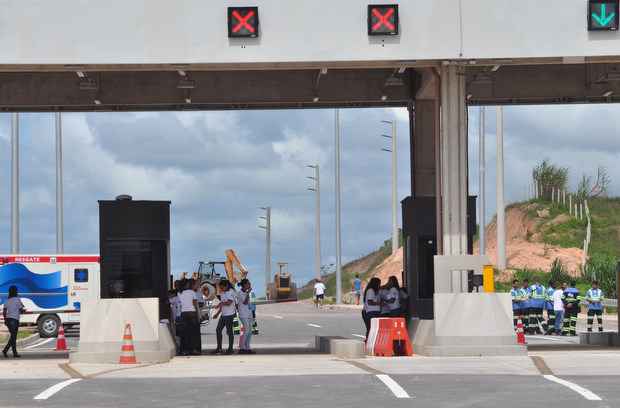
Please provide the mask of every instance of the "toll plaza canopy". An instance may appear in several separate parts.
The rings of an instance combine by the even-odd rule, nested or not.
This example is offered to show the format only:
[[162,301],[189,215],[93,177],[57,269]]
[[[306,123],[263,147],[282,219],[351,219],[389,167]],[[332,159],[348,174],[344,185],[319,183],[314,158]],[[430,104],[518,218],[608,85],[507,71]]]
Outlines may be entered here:
[[620,43],[617,0],[407,0],[385,1],[361,0],[255,0],[251,2],[232,0],[107,0],[4,0],[0,2],[0,108],[6,110],[72,110],[201,109],[344,106],[406,106],[415,96],[421,85],[420,70],[455,62],[466,66],[467,97],[470,104],[501,103],[614,102],[620,93],[619,79]]

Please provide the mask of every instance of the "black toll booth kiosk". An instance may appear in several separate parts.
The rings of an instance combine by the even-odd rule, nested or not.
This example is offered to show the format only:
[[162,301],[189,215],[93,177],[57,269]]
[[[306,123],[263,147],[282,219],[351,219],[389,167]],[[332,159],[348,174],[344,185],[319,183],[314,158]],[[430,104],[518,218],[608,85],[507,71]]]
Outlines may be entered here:
[[152,297],[159,298],[160,319],[169,317],[169,308],[165,307],[168,295],[170,270],[170,201],[134,201],[130,195],[120,195],[115,200],[99,201],[100,237],[100,260],[101,266],[100,281],[101,298],[141,298]]

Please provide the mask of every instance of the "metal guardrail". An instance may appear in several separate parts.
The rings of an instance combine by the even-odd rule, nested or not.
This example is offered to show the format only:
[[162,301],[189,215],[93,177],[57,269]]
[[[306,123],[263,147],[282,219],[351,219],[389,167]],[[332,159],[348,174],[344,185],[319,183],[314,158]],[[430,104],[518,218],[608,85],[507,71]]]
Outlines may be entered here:
[[604,307],[617,307],[618,305],[618,300],[616,299],[606,299],[602,302]]

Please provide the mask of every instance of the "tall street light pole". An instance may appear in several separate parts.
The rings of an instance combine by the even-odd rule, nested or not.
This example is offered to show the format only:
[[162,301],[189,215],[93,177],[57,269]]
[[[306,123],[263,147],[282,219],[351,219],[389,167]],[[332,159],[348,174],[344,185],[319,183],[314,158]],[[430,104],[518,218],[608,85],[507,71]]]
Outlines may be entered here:
[[485,108],[480,106],[479,129],[479,199],[480,205],[479,222],[480,228],[479,237],[479,251],[480,255],[484,255],[486,251],[485,232],[485,157]]
[[314,181],[314,186],[307,189],[315,192],[316,203],[315,226],[315,256],[316,278],[319,279],[321,278],[321,254],[320,231],[320,176],[319,165],[318,164],[314,165],[309,165],[306,167],[314,169],[314,177],[307,177]]
[[16,254],[20,253],[20,211],[19,196],[20,192],[19,183],[19,113],[16,112],[12,114],[11,129],[11,206],[11,253]]
[[502,106],[497,106],[496,116],[497,136],[497,178],[496,182],[497,232],[497,268],[502,271],[506,269],[506,243],[505,220],[504,186],[504,169],[503,146],[503,110]]
[[261,219],[265,220],[265,226],[261,225],[258,227],[265,230],[266,247],[265,260],[265,292],[267,296],[268,291],[268,287],[271,280],[271,209],[270,205],[265,207],[260,208],[265,211],[265,216],[260,216]]
[[397,199],[398,192],[397,191],[397,153],[396,130],[396,125],[395,121],[382,121],[382,123],[390,124],[392,129],[391,136],[387,135],[381,135],[391,140],[391,148],[389,149],[383,148],[382,151],[391,152],[392,160],[392,190],[391,194],[392,214],[392,254],[395,254],[399,247],[399,237],[397,215],[398,208]]
[[64,219],[63,186],[63,175],[62,152],[62,120],[60,112],[56,112],[55,116],[56,136],[56,231],[57,235],[56,240],[56,253],[60,254],[64,253]]
[[339,109],[335,109],[335,188],[336,210],[336,304],[342,304],[341,258],[341,175],[340,152],[341,147],[340,134],[340,118]]

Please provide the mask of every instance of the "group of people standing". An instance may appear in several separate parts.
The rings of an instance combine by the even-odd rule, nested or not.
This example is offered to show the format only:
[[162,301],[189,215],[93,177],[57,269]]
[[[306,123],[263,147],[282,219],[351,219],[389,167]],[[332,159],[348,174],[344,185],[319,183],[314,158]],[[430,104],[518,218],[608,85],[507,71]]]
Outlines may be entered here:
[[378,317],[401,317],[405,316],[407,293],[405,289],[400,287],[398,280],[395,276],[391,276],[386,284],[382,286],[379,278],[375,277],[371,278],[364,291],[362,316],[366,327],[366,339],[370,330],[371,320]]
[[[233,324],[237,314],[245,330],[240,341],[239,354],[255,354],[251,349],[250,344],[255,317],[255,308],[251,301],[251,284],[248,279],[244,279],[239,282],[237,291],[229,280],[223,279],[217,283],[217,297],[219,301],[213,319],[219,318],[216,330],[217,347],[210,354],[233,354],[234,336]],[[183,279],[175,282],[175,288],[170,294],[169,299],[172,318],[175,323],[177,336],[180,337],[179,355],[202,355],[202,350],[200,324],[203,319],[202,312],[205,301],[204,295],[200,291],[201,283],[199,279]],[[225,351],[222,346],[224,328],[226,328],[228,339],[228,346]]]
[[[604,295],[597,282],[593,280],[591,288],[586,292],[585,298],[581,296],[575,281],[570,282],[570,286],[565,283],[558,284],[552,280],[547,288],[537,280],[531,286],[528,279],[524,279],[521,285],[517,279],[513,281],[511,292],[515,331],[519,320],[524,323],[524,332],[528,334],[554,334],[566,336],[577,336],[576,326],[581,302],[586,303],[588,311],[587,328],[588,332],[592,332],[594,317],[597,317],[598,331],[603,331],[602,316]],[[543,314],[544,310],[548,314],[545,321]]]

